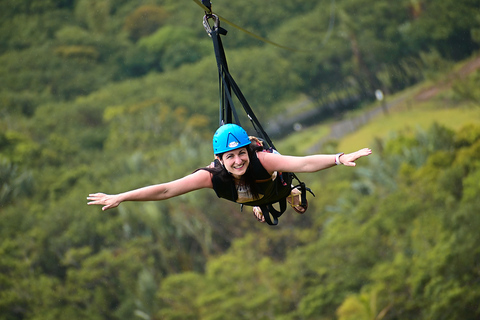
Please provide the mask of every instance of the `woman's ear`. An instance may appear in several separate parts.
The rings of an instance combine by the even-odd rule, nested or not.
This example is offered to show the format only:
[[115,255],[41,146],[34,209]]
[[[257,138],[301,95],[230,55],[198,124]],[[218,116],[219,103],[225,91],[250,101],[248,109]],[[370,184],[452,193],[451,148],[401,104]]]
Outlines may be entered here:
[[220,163],[223,167],[223,162],[221,158],[222,157],[220,157],[217,155],[215,155],[215,159],[217,159]]

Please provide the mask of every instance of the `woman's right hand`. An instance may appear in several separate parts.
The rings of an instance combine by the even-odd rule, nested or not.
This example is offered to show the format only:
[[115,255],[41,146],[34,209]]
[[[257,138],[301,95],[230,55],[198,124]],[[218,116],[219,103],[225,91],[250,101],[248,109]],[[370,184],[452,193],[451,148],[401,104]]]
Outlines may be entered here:
[[91,201],[86,204],[91,205],[103,205],[102,209],[103,211],[117,207],[122,201],[120,199],[119,195],[110,195],[102,193],[96,193],[92,194],[88,194],[90,195],[86,199]]

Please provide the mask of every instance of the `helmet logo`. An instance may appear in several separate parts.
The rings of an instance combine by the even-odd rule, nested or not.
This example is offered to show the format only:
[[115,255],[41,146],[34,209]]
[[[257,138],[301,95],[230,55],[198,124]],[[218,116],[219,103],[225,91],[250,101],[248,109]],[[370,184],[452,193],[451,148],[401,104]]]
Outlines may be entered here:
[[229,148],[233,148],[237,147],[239,143],[237,141],[233,141],[229,143],[228,146]]

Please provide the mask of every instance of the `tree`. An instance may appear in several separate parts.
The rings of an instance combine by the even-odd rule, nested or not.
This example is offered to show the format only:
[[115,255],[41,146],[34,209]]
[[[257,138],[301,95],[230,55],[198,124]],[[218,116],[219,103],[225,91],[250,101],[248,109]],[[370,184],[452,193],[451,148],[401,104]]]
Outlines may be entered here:
[[13,164],[7,159],[3,157],[0,157],[0,206],[4,206],[16,200],[20,197],[25,196],[31,196],[33,192],[33,177],[31,173],[27,171],[23,172],[19,172],[19,169],[17,165]]
[[402,30],[406,37],[410,38],[413,45],[419,50],[426,51],[432,47],[442,53],[442,56],[452,59],[462,59],[479,46],[471,38],[471,30],[478,27],[478,22],[476,18],[479,12],[478,7],[474,7],[475,0],[469,0],[460,2],[454,1],[444,1],[440,2],[428,0],[429,1],[423,1],[422,10],[417,18],[413,19],[410,23],[406,24]]
[[126,18],[125,23],[125,28],[128,32],[131,39],[135,42],[141,38],[152,34],[160,27],[164,24],[164,20],[168,17],[167,11],[162,7],[157,6],[153,5],[144,5],[139,7],[130,15]]

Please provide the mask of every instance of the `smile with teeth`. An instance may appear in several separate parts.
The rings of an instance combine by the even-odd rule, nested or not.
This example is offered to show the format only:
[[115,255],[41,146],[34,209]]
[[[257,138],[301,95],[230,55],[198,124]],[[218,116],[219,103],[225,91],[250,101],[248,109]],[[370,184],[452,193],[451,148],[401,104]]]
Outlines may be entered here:
[[243,164],[231,166],[235,169],[242,169],[244,167],[245,163],[241,163]]

